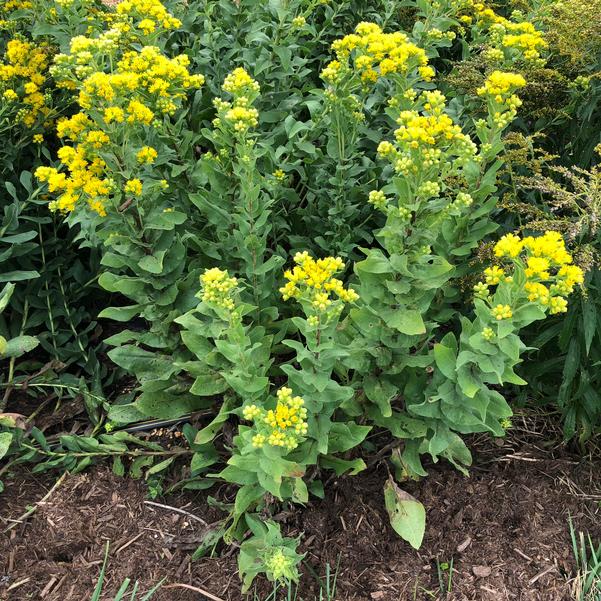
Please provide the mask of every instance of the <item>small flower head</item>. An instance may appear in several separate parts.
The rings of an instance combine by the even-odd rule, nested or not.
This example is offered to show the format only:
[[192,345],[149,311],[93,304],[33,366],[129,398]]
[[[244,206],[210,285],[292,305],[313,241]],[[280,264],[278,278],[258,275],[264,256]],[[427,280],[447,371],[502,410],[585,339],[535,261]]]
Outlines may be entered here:
[[261,410],[254,404],[245,406],[243,410],[243,418],[249,421],[252,421],[261,414]]
[[495,319],[499,321],[506,319],[510,319],[513,315],[510,305],[497,304],[492,310],[492,314]]
[[260,86],[248,73],[245,69],[239,67],[235,69],[225,78],[222,89],[236,97],[249,94],[257,95],[260,91]]
[[356,301],[359,297],[355,291],[349,288],[345,288],[342,281],[333,276],[342,269],[344,263],[340,257],[331,257],[315,260],[305,251],[294,256],[295,267],[285,272],[284,276],[288,282],[279,290],[284,300],[292,298],[309,301],[311,312],[319,315],[323,313],[326,319],[340,313],[342,307],[341,303],[351,303]]
[[485,340],[490,341],[495,338],[495,333],[493,329],[489,327],[487,327],[482,330],[482,336]]
[[486,283],[482,282],[478,282],[473,288],[475,296],[479,298],[486,298],[489,296],[490,290],[489,292],[489,287]]
[[384,192],[380,190],[374,190],[369,193],[368,202],[381,211],[385,210],[387,204],[387,200],[386,196]]
[[298,16],[292,19],[292,26],[299,29],[304,27],[306,24],[306,20],[304,16]]
[[506,234],[496,244],[494,248],[494,252],[497,257],[507,257],[514,258],[520,255],[523,248],[523,242],[519,237],[514,234]]
[[142,182],[138,179],[129,179],[125,184],[124,188],[124,192],[128,194],[132,194],[134,196],[139,196],[142,194],[143,188]]
[[266,570],[272,580],[277,581],[283,579],[291,580],[291,573],[293,570],[294,562],[293,558],[286,556],[282,550],[278,548],[272,551],[272,552],[265,560],[265,564]]
[[304,400],[299,396],[293,396],[292,391],[289,387],[281,387],[276,394],[276,403],[273,409],[266,410],[254,404],[248,405],[243,408],[242,414],[244,419],[253,422],[253,433],[250,440],[253,447],[260,448],[267,444],[290,451],[296,448],[301,441],[307,434],[308,426],[306,421],[307,411],[304,405]]
[[493,266],[484,270],[485,280],[487,285],[496,285],[505,279],[506,275],[504,271],[501,267],[497,266]]
[[138,163],[143,164],[151,164],[154,162],[158,155],[157,151],[152,147],[148,146],[144,146],[137,152],[136,156]]
[[564,297],[560,296],[556,296],[551,298],[549,304],[549,312],[552,314],[557,314],[567,312],[568,305],[567,301]]
[[200,277],[200,281],[202,285],[202,297],[203,302],[211,303],[215,305],[231,312],[236,307],[232,295],[238,283],[237,278],[229,276],[228,272],[217,268],[212,268],[206,270]]

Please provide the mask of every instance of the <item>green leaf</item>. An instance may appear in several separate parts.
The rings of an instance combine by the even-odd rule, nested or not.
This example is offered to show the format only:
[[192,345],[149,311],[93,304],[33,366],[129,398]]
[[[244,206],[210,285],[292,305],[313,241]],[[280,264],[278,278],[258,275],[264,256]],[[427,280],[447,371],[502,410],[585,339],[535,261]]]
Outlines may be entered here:
[[13,282],[22,281],[39,278],[40,274],[36,271],[25,271],[21,270],[19,271],[5,272],[0,274],[0,283],[7,282]]
[[209,551],[214,550],[215,546],[219,543],[226,531],[225,527],[221,523],[219,524],[213,525],[203,532],[202,537],[202,541],[199,547],[194,552],[191,557],[192,561],[199,559],[207,554]]
[[2,432],[0,435],[0,459],[4,457],[8,451],[13,437],[13,434],[10,432]]
[[[597,327],[597,313],[595,305],[591,300],[582,300],[582,320],[586,353],[588,356],[591,346]],[[1,304],[0,306],[0,313],[1,311]]]
[[145,256],[138,262],[138,266],[142,269],[150,273],[157,275],[162,273],[163,267],[163,262],[164,256],[166,251],[160,251],[153,255],[149,255]]
[[546,315],[543,309],[539,305],[532,303],[521,306],[513,312],[513,322],[523,327],[535,321],[544,319]]
[[13,293],[15,288],[15,285],[11,283],[7,283],[4,287],[0,293],[0,312],[1,314],[8,304]]
[[120,456],[115,456],[113,460],[113,464],[112,469],[114,474],[118,476],[124,476],[125,472],[125,469],[122,460]]
[[348,422],[346,423],[334,422],[329,433],[328,448],[328,453],[344,452],[353,448],[361,444],[372,428],[369,426],[363,426],[359,425],[354,422]]
[[484,385],[476,379],[469,366],[462,366],[457,372],[457,382],[463,393],[469,398],[473,398]]
[[204,444],[213,440],[216,434],[221,428],[223,424],[227,421],[235,405],[235,402],[233,398],[228,398],[221,406],[219,411],[215,418],[205,427],[197,433],[194,442],[196,444]]
[[376,403],[381,412],[384,417],[388,417],[392,415],[391,401],[399,392],[397,387],[386,379],[381,376],[377,377],[372,376],[368,376],[363,383],[364,392],[369,400]]
[[19,357],[29,352],[38,346],[39,342],[37,338],[30,336],[18,336],[7,341],[6,349],[3,355],[4,358],[9,357]]
[[156,474],[163,471],[173,463],[176,457],[171,457],[162,461],[148,469],[146,473],[146,479],[151,475]]
[[365,308],[352,308],[350,312],[350,316],[355,325],[360,329],[362,333],[372,339],[379,338],[381,330],[381,323],[380,319]]
[[135,403],[131,403],[123,405],[113,405],[109,408],[108,415],[109,420],[117,424],[126,424],[141,421],[146,417],[143,413],[136,408]]
[[153,464],[153,457],[149,456],[141,456],[134,459],[130,467],[130,476],[135,479],[142,477],[142,468]]
[[384,489],[384,496],[385,504],[393,529],[415,549],[419,549],[421,545],[425,531],[426,516],[424,507],[419,501],[409,494],[399,488],[390,477],[385,484]]
[[204,374],[196,378],[190,389],[191,393],[197,396],[212,396],[220,394],[224,392],[228,389],[228,383],[217,373],[210,374]]
[[170,211],[166,212],[162,212],[157,214],[153,214],[151,220],[145,222],[145,229],[164,230],[171,230],[176,225],[180,225],[186,221],[186,216],[184,213],[176,211]]
[[366,250],[367,257],[366,259],[355,264],[356,271],[366,273],[375,274],[392,273],[392,268],[388,259],[384,256],[382,252],[378,250]]
[[38,233],[33,230],[29,231],[0,237],[0,242],[8,244],[21,244],[25,242],[29,241],[37,237]]
[[399,309],[399,310],[388,313],[384,318],[388,326],[394,328],[400,332],[407,335],[418,335],[426,333],[426,329],[420,312],[416,310],[404,309]]
[[175,393],[160,389],[144,391],[138,398],[135,403],[135,407],[146,417],[152,417],[160,419],[173,419],[198,410],[205,407],[206,403],[200,398],[184,393]]
[[121,322],[127,322],[131,320],[140,313],[142,306],[140,305],[129,305],[131,306],[117,307],[109,307],[102,310],[98,315],[99,318],[106,318]]
[[145,350],[133,345],[125,345],[111,350],[108,354],[109,358],[117,365],[136,375],[139,380],[165,380],[171,376],[176,370],[171,358],[166,356],[151,352]]
[[319,462],[322,467],[334,470],[337,476],[341,475],[348,472],[349,475],[355,475],[367,468],[366,464],[362,459],[358,458],[351,460],[346,460],[330,455],[327,455],[320,457]]
[[433,351],[436,363],[437,366],[444,376],[453,381],[456,381],[456,341],[454,348],[445,344],[445,338],[439,343],[434,345]]
[[252,504],[259,500],[264,494],[260,487],[255,484],[250,485],[244,485],[237,492],[234,504],[234,512],[238,517],[242,515],[250,508]]

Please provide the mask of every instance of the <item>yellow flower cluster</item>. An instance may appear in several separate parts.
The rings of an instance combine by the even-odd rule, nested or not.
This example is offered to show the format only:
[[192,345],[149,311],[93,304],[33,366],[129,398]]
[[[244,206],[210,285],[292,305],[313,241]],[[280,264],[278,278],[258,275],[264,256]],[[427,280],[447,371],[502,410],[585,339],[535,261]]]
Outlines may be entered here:
[[558,266],[568,265],[572,263],[573,259],[566,249],[564,241],[560,233],[553,231],[547,231],[544,235],[536,237],[529,236],[522,239],[514,234],[510,234],[503,236],[495,246],[494,252],[497,257],[509,257],[513,258],[518,257],[525,249],[531,257],[544,258],[548,259],[551,265]]
[[492,30],[499,35],[501,45],[505,48],[510,49],[514,49],[521,53],[524,57],[528,61],[540,58],[541,53],[548,45],[541,32],[536,30],[533,24],[528,22],[514,23],[508,21],[504,23],[496,25]]
[[525,79],[519,74],[507,72],[493,71],[486,79],[483,86],[477,89],[477,94],[489,100],[489,106],[490,116],[494,124],[501,129],[504,129],[513,119],[517,113],[517,109],[522,103],[520,99],[514,92],[526,85]]
[[[158,156],[157,150],[149,146],[138,146],[138,153],[119,157],[125,138],[130,143],[148,138],[146,127],[160,127],[165,115],[173,115],[190,89],[200,87],[204,82],[202,75],[191,75],[188,70],[189,58],[185,55],[168,58],[155,46],[139,46],[124,27],[114,27],[94,37],[76,36],[70,42],[70,53],[56,56],[51,73],[63,87],[79,90],[78,101],[81,111],[57,124],[57,137],[73,142],[73,146],[66,146],[59,155],[69,173],[63,174],[45,168],[39,171],[41,180],[48,183],[50,191],[63,192],[50,206],[53,210],[74,211],[79,199],[86,201],[88,205],[101,216],[105,216],[110,194],[141,196],[154,189],[163,189],[164,185],[158,181],[155,186],[146,186],[138,176],[143,166],[152,164]],[[150,20],[156,27],[173,28],[179,26],[179,22],[170,15],[158,0],[124,0],[117,8],[116,16],[130,19],[132,24],[140,16]],[[131,171],[128,181],[112,181],[118,175],[105,172],[106,164],[102,156],[114,150],[121,162]]]
[[435,146],[442,141],[445,143],[454,139],[456,135],[461,133],[461,128],[453,123],[452,119],[447,114],[421,115],[415,111],[407,110],[400,113],[397,122],[400,126],[395,132],[395,137],[398,142],[408,145],[411,149],[416,149],[423,145],[428,146]]
[[342,305],[330,297],[332,293],[343,303],[355,302],[360,296],[353,290],[344,288],[342,281],[333,276],[344,267],[344,263],[340,257],[331,257],[315,260],[306,252],[296,253],[294,257],[295,267],[285,272],[284,277],[289,281],[279,290],[284,300],[292,298],[299,299],[303,298],[309,301],[313,310],[319,314],[327,312],[331,309],[338,312],[342,311]]
[[[185,90],[200,87],[204,82],[202,75],[192,75],[188,72],[189,58],[184,54],[171,59],[162,54],[159,48],[152,46],[145,46],[141,50],[126,52],[118,63],[115,72],[111,73],[96,71],[92,73],[82,82],[78,100],[80,106],[85,109],[124,108],[129,97],[134,99],[127,105],[132,119],[150,123],[155,113],[172,114],[177,108],[177,103],[185,97]],[[143,111],[144,117],[138,117],[135,110],[131,110],[131,106],[138,107],[138,112]]]
[[217,127],[226,124],[233,126],[235,132],[242,134],[246,133],[249,129],[258,126],[258,110],[250,106],[257,97],[260,91],[260,85],[242,68],[237,68],[225,77],[222,89],[233,96],[233,102],[216,99],[214,103],[219,115],[212,123]]
[[[396,146],[388,141],[381,142],[378,148],[378,155],[390,161],[396,172],[405,175],[420,173],[443,162],[454,160],[458,166],[475,156],[477,149],[470,137],[462,132],[460,127],[445,113],[446,99],[439,91],[423,92],[418,101],[422,103],[422,110],[413,109],[400,111],[397,120],[399,127],[395,132]],[[424,188],[423,192],[433,192]]]
[[46,121],[45,125],[49,126],[48,119],[51,111],[42,90],[50,60],[50,48],[43,44],[36,44],[16,38],[7,43],[4,61],[0,63],[0,90],[5,101],[12,102],[19,102],[23,105],[17,113],[17,119],[29,127],[33,127],[39,119]]
[[495,333],[493,329],[489,327],[485,327],[482,331],[482,336],[485,340],[489,341],[493,339],[495,337]]
[[484,270],[485,279],[486,285],[498,285],[502,281],[506,281],[508,277],[512,276],[506,276],[505,271],[501,267],[497,266],[493,266]]
[[490,38],[489,42],[491,46],[486,56],[500,61],[504,60],[521,59],[528,61],[535,61],[540,59],[541,53],[546,49],[548,45],[543,36],[542,32],[537,30],[532,23],[526,21],[514,22],[498,14],[482,2],[471,0],[471,6],[464,8],[473,13],[478,28],[489,32]]
[[498,103],[507,103],[507,99],[511,98],[512,94],[517,90],[525,86],[526,82],[522,75],[508,72],[504,72],[496,70],[491,73],[485,81],[484,85],[477,90],[478,95],[488,95],[494,97]]
[[47,183],[49,192],[56,192],[60,193],[56,200],[50,202],[49,207],[52,211],[68,212],[73,211],[78,200],[84,195],[90,208],[101,216],[106,216],[105,200],[112,190],[114,183],[109,179],[103,176],[106,165],[102,158],[96,157],[90,160],[84,144],[75,148],[68,146],[62,147],[58,152],[58,157],[67,168],[69,172],[69,177],[56,169],[42,166],[37,168],[35,175],[40,182]]
[[245,132],[249,129],[258,126],[258,111],[254,108],[240,105],[240,101],[238,99],[238,105],[231,108],[226,111],[224,116],[226,121],[231,123],[234,127],[235,131],[241,133]]
[[504,257],[515,258],[519,256],[523,248],[523,242],[516,234],[506,234],[497,242],[494,248],[495,257]]
[[158,156],[157,150],[149,146],[145,146],[140,149],[136,155],[137,161],[141,164],[152,164]]
[[5,0],[0,7],[0,14],[8,14],[14,11],[31,9],[33,6],[33,2],[30,0]]
[[276,394],[277,400],[275,408],[266,411],[253,404],[246,406],[243,410],[244,419],[255,422],[257,432],[252,438],[253,447],[260,448],[266,443],[278,447],[284,447],[291,451],[297,447],[300,441],[307,433],[308,428],[306,420],[307,411],[304,405],[304,401],[301,397],[292,395],[292,390],[287,387],[281,387]]
[[300,15],[301,16],[294,17],[292,20],[292,26],[296,28],[303,28],[306,24],[306,19],[304,16]]
[[181,21],[170,14],[159,0],[123,0],[116,6],[116,14],[126,19],[126,23],[132,21],[134,22],[136,27],[142,31],[144,35],[149,35],[159,28],[170,29],[178,29],[181,25]]
[[222,89],[234,96],[258,94],[260,91],[260,85],[247,73],[245,69],[239,67],[235,69],[229,74],[226,77],[222,86]]
[[392,74],[409,75],[413,70],[417,70],[422,79],[429,81],[434,77],[434,70],[428,65],[428,61],[425,51],[411,42],[406,34],[400,32],[386,33],[375,23],[362,22],[357,25],[354,33],[335,41],[331,46],[336,55],[336,60],[331,61],[321,73],[321,77],[330,84],[336,83],[343,71],[348,71],[351,67],[351,58],[355,69],[360,75],[362,81],[367,84],[376,82],[379,77],[385,77]]
[[374,190],[369,193],[368,202],[381,211],[385,211],[387,204],[387,200],[386,196],[384,192],[380,190]]
[[126,194],[130,194],[134,196],[141,196],[143,189],[143,185],[140,179],[135,178],[133,179],[127,180],[124,187],[124,191]]
[[[500,259],[510,259],[515,268],[519,268],[525,276],[518,281],[524,281],[522,290],[517,291],[519,296],[523,295],[529,302],[535,302],[553,314],[567,311],[567,296],[573,292],[575,286],[583,283],[584,277],[582,269],[572,264],[574,260],[567,250],[562,235],[554,231],[547,231],[544,235],[535,237],[530,236],[521,238],[514,234],[507,234],[498,241],[494,249],[495,255]],[[513,276],[507,275],[505,270],[497,265],[485,270],[485,282],[478,283],[474,288],[476,295],[482,298],[489,298],[489,287],[505,282],[512,284]],[[510,305],[498,305],[492,309],[493,316],[498,320],[510,318],[512,313]]]
[[231,296],[238,283],[237,278],[229,276],[228,270],[222,270],[218,268],[212,268],[206,270],[200,277],[200,281],[202,285],[202,297],[203,302],[211,303],[232,312],[235,307],[235,303]]
[[497,320],[510,319],[513,315],[512,311],[510,306],[506,304],[505,305],[499,304],[493,308],[492,313],[493,317]]

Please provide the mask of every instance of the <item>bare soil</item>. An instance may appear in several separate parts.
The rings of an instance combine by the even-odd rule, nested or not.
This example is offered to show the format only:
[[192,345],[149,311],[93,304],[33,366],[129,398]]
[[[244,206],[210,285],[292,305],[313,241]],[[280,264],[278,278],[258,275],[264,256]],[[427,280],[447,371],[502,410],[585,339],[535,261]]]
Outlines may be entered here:
[[[414,551],[390,529],[381,490],[388,475],[385,465],[351,478],[341,478],[329,484],[326,498],[278,515],[287,536],[303,535],[302,547],[306,555],[298,599],[313,601],[326,563],[338,570],[336,600],[395,601],[445,599],[449,601],[560,601],[573,599],[574,568],[568,523],[570,515],[576,527],[601,540],[601,461],[570,454],[562,445],[545,446],[544,424],[525,419],[501,442],[478,436],[471,441],[475,462],[468,479],[444,463],[430,466],[428,478],[403,486],[426,505],[428,524],[422,549]],[[0,531],[8,527],[33,505],[34,513],[0,537],[0,600],[9,601],[40,599],[47,601],[89,601],[98,577],[107,541],[110,545],[105,599],[111,599],[125,577],[138,581],[143,592],[164,578],[164,584],[152,601],[242,600],[234,548],[222,548],[218,557],[190,561],[190,556],[207,527],[199,519],[211,524],[223,514],[208,504],[206,494],[186,493],[154,500],[168,507],[151,506],[145,482],[114,476],[107,466],[97,466],[82,474],[66,476],[44,503],[35,505],[55,484],[58,474],[34,475],[26,471],[15,474],[0,497]],[[267,583],[258,583],[258,598],[262,600],[270,589]],[[231,492],[224,488],[210,493],[226,501]]]

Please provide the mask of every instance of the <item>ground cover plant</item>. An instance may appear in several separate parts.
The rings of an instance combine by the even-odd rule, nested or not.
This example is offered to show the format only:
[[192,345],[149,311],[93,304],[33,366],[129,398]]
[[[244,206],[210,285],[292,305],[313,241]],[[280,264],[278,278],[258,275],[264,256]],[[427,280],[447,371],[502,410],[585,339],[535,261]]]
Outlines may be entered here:
[[[390,471],[381,494],[394,531],[418,549],[426,528],[424,505],[405,490],[407,482],[428,476],[423,461],[448,461],[466,475],[473,460],[466,436],[482,432],[500,438],[511,425],[513,385],[559,403],[568,437],[592,438],[600,416],[595,370],[598,359],[597,179],[597,60],[588,58],[590,37],[569,38],[563,5],[490,6],[471,0],[417,0],[331,3],[323,0],[195,0],[188,3],[130,0],[114,3],[77,0],[14,0],[2,5],[0,83],[4,131],[1,254],[0,339],[2,401],[0,455],[8,461],[1,474],[20,464],[76,472],[109,458],[116,474],[147,479],[153,495],[161,494],[165,473],[183,465],[182,477],[170,488],[204,490],[225,484],[236,492],[193,554],[197,559],[223,543],[238,545],[238,567],[246,591],[260,573],[275,583],[299,580],[299,540],[285,535],[276,517],[283,510],[324,497],[332,477],[357,474],[386,459]],[[86,416],[80,431],[39,428],[35,416],[52,406]],[[134,435],[149,419],[183,424],[177,445],[169,447]],[[563,164],[551,157],[558,131],[572,144]],[[546,84],[558,97],[541,107]],[[543,355],[547,345],[559,345],[561,354]],[[570,137],[577,126],[592,134]]]

